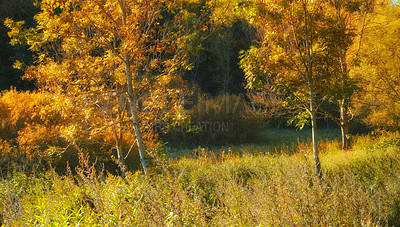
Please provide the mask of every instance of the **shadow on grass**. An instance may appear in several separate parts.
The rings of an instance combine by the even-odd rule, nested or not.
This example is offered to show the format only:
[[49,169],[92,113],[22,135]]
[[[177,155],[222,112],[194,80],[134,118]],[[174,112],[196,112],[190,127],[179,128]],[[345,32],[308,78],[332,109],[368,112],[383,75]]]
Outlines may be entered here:
[[[220,146],[203,144],[187,144],[183,143],[177,144],[167,144],[166,149],[166,156],[170,158],[190,157],[197,156],[199,152],[210,152],[218,155],[223,152],[230,152],[238,154],[250,153],[254,154],[255,153],[294,153],[299,145],[302,144],[302,145],[311,143],[311,128],[305,128],[301,130],[297,130],[292,128],[266,128],[260,132],[258,142],[254,143],[231,144],[221,145]],[[318,141],[340,141],[341,134],[340,129],[334,129],[318,129]]]

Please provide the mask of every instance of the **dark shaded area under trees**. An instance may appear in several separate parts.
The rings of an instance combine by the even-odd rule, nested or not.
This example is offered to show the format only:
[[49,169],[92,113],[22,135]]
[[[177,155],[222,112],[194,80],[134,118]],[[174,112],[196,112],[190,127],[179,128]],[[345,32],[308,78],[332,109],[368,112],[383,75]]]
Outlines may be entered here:
[[35,0],[1,0],[0,3],[0,53],[0,90],[5,90],[14,87],[18,90],[31,90],[35,88],[34,83],[31,81],[22,80],[23,72],[20,70],[13,68],[14,61],[19,60],[27,64],[33,64],[32,52],[28,50],[28,45],[16,45],[14,46],[10,45],[10,39],[7,34],[9,30],[3,23],[6,18],[13,18],[17,21],[24,20],[27,27],[31,27],[35,25],[33,16],[40,11],[34,4]]
[[243,70],[239,69],[239,59],[240,51],[249,49],[253,42],[255,35],[255,29],[246,21],[242,19],[237,19],[229,25],[219,29],[214,35],[209,36],[203,41],[201,50],[193,57],[193,69],[185,73],[184,78],[191,82],[197,83],[201,89],[203,91],[214,96],[220,94],[237,94],[245,92],[244,85],[245,82]]

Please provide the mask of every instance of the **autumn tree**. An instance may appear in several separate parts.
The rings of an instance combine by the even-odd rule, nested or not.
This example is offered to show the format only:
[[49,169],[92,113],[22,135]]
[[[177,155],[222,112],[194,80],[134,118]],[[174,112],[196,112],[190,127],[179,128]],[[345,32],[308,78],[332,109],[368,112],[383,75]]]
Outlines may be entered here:
[[274,93],[280,94],[286,102],[288,107],[306,111],[300,111],[300,116],[311,118],[313,152],[317,176],[322,176],[317,143],[316,119],[319,104],[322,100],[322,94],[329,76],[326,64],[327,48],[324,37],[325,28],[324,21],[324,2],[303,0],[289,1],[281,1],[257,1],[252,5],[248,7],[249,20],[258,30],[260,41],[242,56],[241,65],[245,72],[248,88],[269,89]]
[[400,10],[399,5],[391,2],[385,2],[376,6],[375,12],[371,15],[369,24],[366,26],[363,41],[360,48],[361,62],[358,67],[351,72],[354,77],[360,81],[361,92],[357,95],[356,104],[356,110],[365,117],[364,120],[368,125],[383,127],[391,129],[400,129],[400,82],[400,47],[398,42],[400,37]]
[[327,53],[329,56],[325,58],[327,70],[331,75],[326,84],[325,90],[326,100],[338,107],[339,116],[324,108],[320,108],[321,112],[329,117],[341,128],[342,136],[342,148],[346,150],[349,146],[348,134],[349,132],[349,124],[354,116],[350,110],[353,103],[354,96],[359,89],[356,79],[351,76],[351,70],[358,66],[361,57],[360,52],[360,47],[363,42],[363,38],[368,21],[367,16],[368,18],[373,10],[374,1],[370,0],[351,1],[345,0],[334,0],[326,2],[325,7],[324,23],[327,28],[324,32],[324,41]]
[[[162,109],[162,97],[168,94],[173,95],[180,82],[179,75],[179,69],[187,65],[186,57],[190,47],[189,42],[197,37],[193,31],[197,24],[198,20],[182,8],[182,1],[150,0],[139,1],[115,0],[100,1],[96,0],[44,0],[40,2],[41,12],[35,16],[38,26],[35,28],[23,29],[23,23],[7,19],[6,24],[12,29],[9,33],[13,44],[26,43],[30,44],[30,49],[38,53],[38,60],[35,66],[27,68],[26,73],[27,78],[35,79],[41,87],[53,92],[63,93],[76,100],[92,98],[92,104],[102,104],[95,98],[101,96],[105,101],[110,89],[115,91],[111,93],[124,98],[128,104],[129,116],[133,129],[143,168],[146,173],[148,168],[147,155],[144,144],[142,131],[145,127],[142,122],[150,117],[144,113],[141,103],[146,103]],[[119,123],[115,121],[110,124],[114,127]],[[116,114],[123,110],[116,107]],[[139,101],[145,97],[151,97],[143,101]],[[121,115],[116,115],[117,119],[121,119]],[[120,101],[115,105],[122,105]]]
[[0,155],[7,164],[7,170],[11,170],[16,164],[21,163],[31,171],[35,168],[45,168],[46,164],[50,162],[55,168],[57,164],[53,157],[63,152],[63,148],[67,147],[67,142],[61,135],[60,131],[69,121],[68,117],[65,113],[64,108],[68,108],[68,101],[64,97],[41,91],[27,92],[19,92],[14,89],[0,93],[0,140],[10,145],[11,150],[1,150]]

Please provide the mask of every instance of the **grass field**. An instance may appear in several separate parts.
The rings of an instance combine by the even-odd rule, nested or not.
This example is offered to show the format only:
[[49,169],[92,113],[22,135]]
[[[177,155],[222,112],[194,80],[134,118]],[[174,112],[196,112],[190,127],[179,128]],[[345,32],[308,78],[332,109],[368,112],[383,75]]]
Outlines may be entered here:
[[[185,156],[190,156],[197,153],[199,147],[201,147],[218,154],[222,151],[229,150],[239,153],[257,153],[261,152],[270,153],[291,152],[296,151],[297,147],[311,142],[311,129],[305,128],[301,130],[286,128],[266,128],[261,133],[257,143],[221,146],[205,146],[181,144],[177,146],[167,149],[167,157],[174,158],[179,158]],[[318,141],[340,141],[341,134],[340,129],[335,128],[331,129],[322,129],[318,130]]]
[[[292,131],[265,131],[266,136],[271,140],[263,144],[252,144],[230,147],[208,148],[196,148],[195,155],[165,160],[147,176],[136,173],[129,173],[126,179],[104,173],[86,159],[82,159],[76,175],[59,176],[53,172],[49,172],[30,176],[16,173],[0,181],[0,223],[5,226],[400,226],[400,134],[382,132],[352,138],[352,149],[344,151],[339,149],[339,142],[333,139],[330,131],[320,141],[323,178],[319,179],[315,174],[310,147],[306,135],[302,136]],[[275,152],[265,152],[265,148],[271,145],[272,141],[277,144],[289,144],[285,149]]]

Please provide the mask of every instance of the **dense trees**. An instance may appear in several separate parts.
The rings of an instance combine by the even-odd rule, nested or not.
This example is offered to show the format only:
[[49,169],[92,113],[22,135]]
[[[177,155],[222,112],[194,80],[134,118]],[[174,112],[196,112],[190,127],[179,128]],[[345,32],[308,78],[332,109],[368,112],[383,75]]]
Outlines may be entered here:
[[[342,129],[342,148],[346,149],[349,145],[348,141],[349,123],[350,119],[349,110],[352,104],[353,95],[357,90],[356,81],[350,77],[350,71],[358,64],[361,44],[366,22],[367,13],[372,12],[374,2],[368,1],[351,2],[349,1],[256,1],[247,8],[250,19],[259,32],[259,42],[248,51],[244,53],[241,65],[245,72],[249,88],[263,89],[279,95],[286,101],[285,105],[293,109],[299,109],[300,113],[296,117],[302,124],[304,119],[309,117],[311,121],[314,156],[316,164],[317,174],[320,174],[320,167],[316,137],[316,123],[317,113],[320,111],[330,117]],[[339,117],[335,116],[331,111],[321,108],[324,103],[335,103],[339,110]]]
[[[30,45],[30,49],[38,53],[39,57],[36,65],[28,68],[26,74],[28,78],[35,79],[42,88],[50,91],[64,94],[76,100],[88,100],[82,104],[86,107],[101,105],[100,99],[108,100],[107,95],[114,94],[122,100],[109,108],[118,112],[113,114],[118,119],[113,119],[111,124],[114,128],[120,120],[120,106],[126,101],[129,105],[129,113],[144,171],[148,169],[147,156],[144,146],[140,116],[138,103],[140,98],[150,97],[142,101],[147,102],[148,107],[160,108],[164,105],[162,97],[176,92],[179,69],[186,66],[186,57],[190,47],[187,42],[193,39],[194,33],[189,33],[197,26],[196,18],[182,9],[180,1],[127,1],[123,0],[115,1],[87,1],[71,0],[59,1],[43,0],[41,4],[41,12],[35,16],[38,26],[34,29],[24,30],[21,22],[15,22],[9,19],[4,23],[11,28],[12,43],[26,43]],[[117,151],[119,151],[117,131],[116,136]],[[149,114],[144,114],[143,118],[149,118]]]
[[215,32],[204,39],[201,44],[202,47],[196,55],[192,56],[193,65],[193,69],[185,73],[184,77],[189,81],[197,83],[204,92],[214,95],[229,93],[230,94],[236,94],[246,92],[243,85],[244,81],[244,72],[238,67],[240,51],[249,49],[249,48],[253,41],[255,33],[254,29],[246,20],[239,18],[235,18],[232,22],[223,27],[219,27]]
[[358,85],[356,81],[350,76],[350,72],[359,64],[360,58],[360,47],[363,42],[363,38],[365,27],[367,23],[367,17],[373,10],[376,1],[351,1],[342,0],[338,1],[333,1],[329,2],[329,9],[326,15],[326,24],[329,28],[325,33],[328,51],[329,51],[329,61],[327,62],[331,76],[329,83],[326,88],[329,92],[327,94],[329,102],[337,104],[339,116],[337,117],[331,112],[321,108],[321,111],[328,116],[341,128],[342,134],[342,148],[345,149],[349,148],[349,142],[348,137],[349,129],[349,125],[354,116],[350,112],[353,102],[353,97],[361,85]]
[[362,61],[358,68],[352,72],[354,77],[360,81],[362,89],[357,98],[356,108],[361,114],[365,116],[365,121],[369,124],[375,126],[377,125],[392,129],[400,129],[400,65],[400,49],[399,45],[400,35],[400,10],[399,5],[384,4],[376,7],[374,14],[370,17],[370,21],[365,30],[364,40],[361,45]]
[[253,8],[248,9],[253,13],[251,20],[258,29],[260,36],[259,44],[245,53],[241,63],[246,75],[249,88],[256,88],[264,85],[268,89],[273,88],[271,92],[279,93],[288,105],[295,105],[299,108],[308,112],[305,113],[311,118],[313,150],[317,175],[321,175],[321,165],[319,159],[316,130],[316,122],[318,107],[324,94],[324,90],[329,77],[328,64],[329,53],[328,44],[325,39],[326,27],[324,23],[325,17],[325,2],[315,1],[294,1],[290,2],[282,1],[266,2],[262,1],[258,1]]
[[[348,148],[349,123],[355,112],[368,117],[367,123],[398,129],[400,120],[398,67],[399,13],[398,5],[388,2],[377,3],[371,0],[348,1],[344,0],[320,1],[296,0],[292,1],[274,0],[237,1],[169,0],[146,1],[130,0],[83,1],[79,0],[43,0],[38,3],[39,8],[35,8],[31,0],[19,5],[24,10],[16,11],[18,1],[1,2],[2,18],[9,29],[8,33],[14,46],[12,51],[1,33],[5,51],[1,54],[2,66],[0,70],[3,89],[9,87],[13,80],[9,75],[18,75],[10,70],[11,60],[17,60],[14,65],[25,69],[25,78],[35,81],[40,94],[52,94],[56,97],[62,97],[67,106],[53,105],[64,109],[61,126],[54,131],[63,141],[78,146],[81,138],[110,137],[115,150],[120,168],[124,173],[124,158],[131,148],[125,144],[135,141],[145,172],[148,168],[146,147],[156,141],[155,124],[185,119],[182,109],[183,90],[188,88],[185,80],[198,84],[202,91],[215,95],[244,93],[248,88],[254,96],[254,90],[263,91],[267,98],[279,98],[275,105],[284,105],[286,112],[296,112],[295,120],[299,126],[310,121],[312,129],[313,148],[317,174],[322,175],[318,154],[316,123],[318,117],[323,115],[331,118],[342,129],[342,148]],[[13,132],[16,139],[20,135],[33,135],[34,130],[51,133],[51,125],[44,123],[40,127],[36,123],[29,128],[21,127],[21,132]],[[73,114],[72,107],[80,109],[77,114]],[[32,149],[49,150],[45,147],[36,147]],[[14,52],[17,48],[26,49],[21,52]],[[30,88],[21,84],[17,88]],[[32,60],[32,51],[36,58]],[[21,141],[16,144],[28,144]]]

